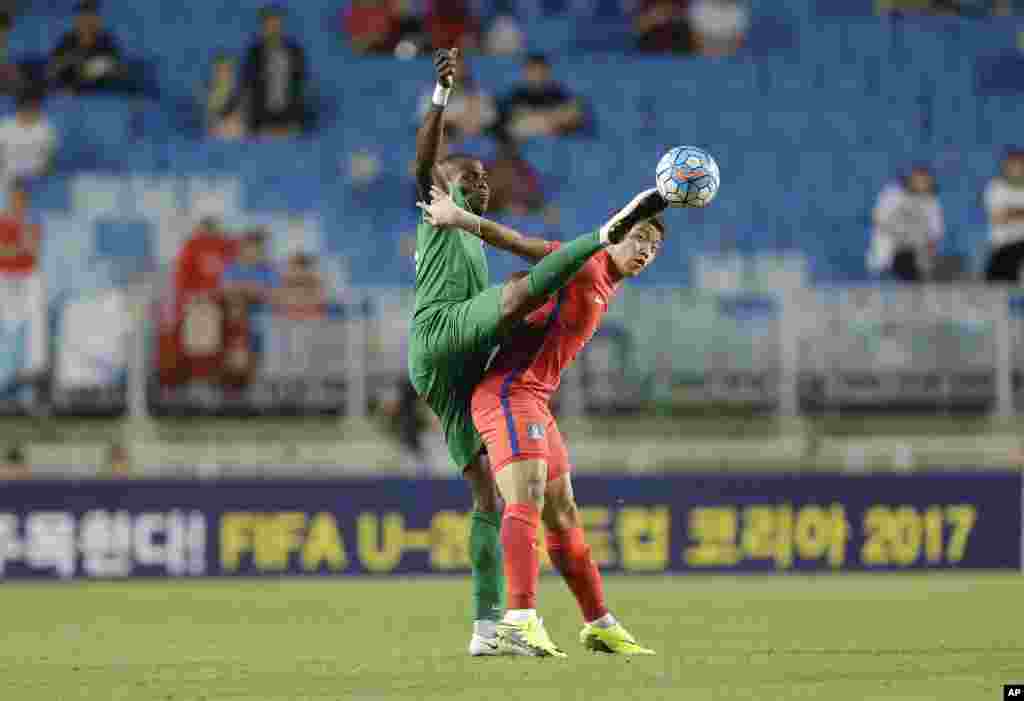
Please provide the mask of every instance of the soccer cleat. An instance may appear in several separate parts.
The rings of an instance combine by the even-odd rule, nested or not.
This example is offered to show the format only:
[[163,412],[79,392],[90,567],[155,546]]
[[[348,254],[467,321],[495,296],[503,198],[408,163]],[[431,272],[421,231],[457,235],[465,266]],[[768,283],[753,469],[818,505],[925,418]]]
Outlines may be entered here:
[[656,655],[655,651],[640,646],[629,632],[620,623],[616,623],[609,628],[601,628],[591,624],[585,625],[580,634],[580,642],[588,649],[593,651],[630,656],[635,655]]
[[497,625],[497,638],[500,654],[539,657],[567,657],[567,654],[554,644],[544,627],[541,619],[534,615],[522,622],[513,622],[503,621]]
[[668,203],[655,187],[642,192],[618,212],[600,228],[600,238],[603,243],[617,244],[622,240],[635,224],[655,216],[663,211],[668,207]]
[[485,637],[474,633],[468,647],[469,654],[474,657],[481,656],[498,656],[502,654],[499,648],[497,637]]

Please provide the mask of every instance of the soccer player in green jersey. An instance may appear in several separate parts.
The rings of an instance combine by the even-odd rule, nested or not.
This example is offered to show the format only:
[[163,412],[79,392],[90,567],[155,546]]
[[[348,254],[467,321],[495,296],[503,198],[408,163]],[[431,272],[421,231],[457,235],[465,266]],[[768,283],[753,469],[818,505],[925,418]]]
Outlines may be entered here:
[[[475,608],[474,629],[469,648],[471,655],[497,655],[496,625],[503,613],[504,583],[500,545],[501,510],[497,489],[471,415],[470,403],[473,389],[482,378],[490,356],[501,337],[567,283],[595,252],[621,240],[636,222],[650,218],[668,206],[655,189],[642,192],[598,230],[567,243],[545,256],[547,241],[514,235],[507,249],[538,261],[529,273],[498,286],[490,286],[482,239],[488,228],[501,226],[481,219],[490,195],[486,172],[480,160],[457,154],[440,159],[444,126],[444,108],[453,85],[458,49],[437,51],[435,55],[436,87],[431,106],[417,135],[416,174],[419,198],[424,204],[432,200],[431,187],[436,186],[450,195],[456,204],[474,216],[475,234],[464,229],[434,227],[426,215],[417,227],[416,264],[416,296],[410,332],[408,364],[412,385],[441,420],[449,453],[471,486],[473,501],[469,541]],[[534,247],[543,253],[528,255]]]

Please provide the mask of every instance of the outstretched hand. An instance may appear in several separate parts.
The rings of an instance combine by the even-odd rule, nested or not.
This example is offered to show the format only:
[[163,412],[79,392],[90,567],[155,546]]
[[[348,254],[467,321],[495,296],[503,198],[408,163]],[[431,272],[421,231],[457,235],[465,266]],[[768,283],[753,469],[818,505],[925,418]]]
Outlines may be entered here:
[[451,196],[440,188],[435,185],[431,187],[431,203],[417,202],[416,206],[424,211],[424,217],[428,224],[437,227],[463,227],[467,213],[456,204]]

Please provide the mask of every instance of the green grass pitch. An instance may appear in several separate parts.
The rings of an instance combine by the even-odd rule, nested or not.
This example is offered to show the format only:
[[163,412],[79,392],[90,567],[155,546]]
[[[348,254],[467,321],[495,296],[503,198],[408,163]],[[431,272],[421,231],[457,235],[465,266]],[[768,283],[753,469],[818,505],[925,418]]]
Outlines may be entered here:
[[575,604],[556,577],[542,579],[540,609],[554,640],[570,653],[569,659],[467,658],[469,582],[465,579],[350,579],[178,581],[74,584],[0,584],[0,699],[7,701],[169,701],[204,700],[286,701],[344,699],[589,701],[595,699],[698,701],[722,699],[864,701],[999,700],[1003,682],[1024,681],[1024,634],[1021,627],[1022,578],[1015,574],[933,574],[929,575],[607,578],[606,591],[612,609],[643,642],[659,650],[659,657],[627,659],[589,653],[578,645],[579,618]]

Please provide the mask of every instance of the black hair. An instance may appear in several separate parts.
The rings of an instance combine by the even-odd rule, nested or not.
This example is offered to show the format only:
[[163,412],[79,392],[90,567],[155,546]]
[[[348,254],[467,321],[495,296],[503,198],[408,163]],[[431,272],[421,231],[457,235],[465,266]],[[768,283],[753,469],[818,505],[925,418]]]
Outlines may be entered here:
[[664,223],[660,216],[655,216],[645,221],[649,224],[661,235],[662,239],[664,239],[666,231]]
[[0,11],[0,30],[6,31],[11,29],[13,25],[13,21],[11,13],[8,11]]
[[550,67],[550,63],[545,54],[536,52],[528,54],[525,61],[525,65],[542,65],[545,67]]
[[76,4],[74,10],[76,14],[98,14],[100,9],[100,4],[98,0],[82,0]]

